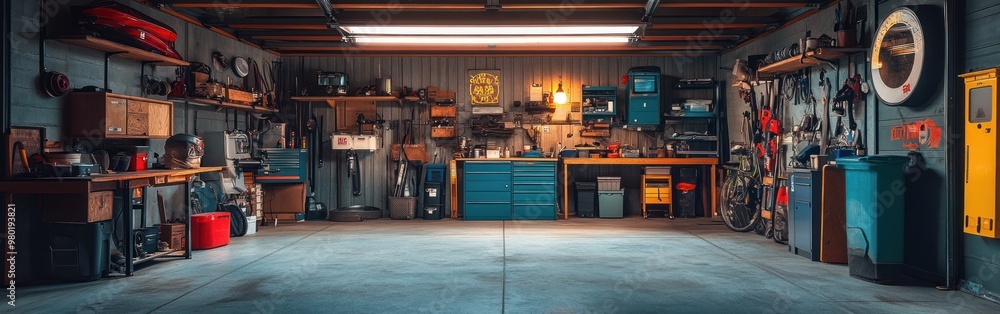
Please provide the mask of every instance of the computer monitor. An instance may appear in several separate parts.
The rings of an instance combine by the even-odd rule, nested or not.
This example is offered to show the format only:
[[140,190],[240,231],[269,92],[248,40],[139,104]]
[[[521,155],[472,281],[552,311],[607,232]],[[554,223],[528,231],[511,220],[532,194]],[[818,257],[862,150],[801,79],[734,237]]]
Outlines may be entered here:
[[650,75],[638,75],[633,78],[633,93],[657,93],[658,89],[658,81],[656,76]]

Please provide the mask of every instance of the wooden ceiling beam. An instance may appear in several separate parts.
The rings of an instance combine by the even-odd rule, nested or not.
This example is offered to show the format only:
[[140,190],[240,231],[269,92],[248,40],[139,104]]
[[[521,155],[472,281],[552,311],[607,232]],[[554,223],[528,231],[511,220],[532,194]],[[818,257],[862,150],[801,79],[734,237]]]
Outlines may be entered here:
[[713,29],[717,30],[734,29],[752,29],[767,27],[770,24],[760,23],[731,23],[727,24],[723,23],[717,24],[705,24],[701,23],[689,24],[681,24],[655,24],[650,27],[650,29],[663,30],[702,30]]
[[750,1],[736,1],[730,0],[720,1],[716,0],[712,1],[706,1],[679,1],[661,2],[659,8],[717,8],[722,9],[729,8],[736,9],[759,8],[802,8],[804,7],[818,5],[815,1],[760,1],[756,0]]
[[644,41],[690,41],[694,42],[711,41],[735,41],[739,40],[741,36],[725,35],[693,35],[695,36],[687,35],[649,35],[640,37]]
[[311,35],[258,35],[254,36],[245,36],[255,40],[282,41],[340,41],[344,39],[340,36],[334,35],[321,36]]
[[238,29],[245,29],[268,30],[319,30],[330,29],[324,24],[228,24],[227,27]]
[[225,8],[244,9],[317,9],[319,8],[315,1],[303,0],[291,0],[287,1],[277,0],[250,0],[230,1],[208,0],[174,0],[170,1],[160,1],[164,4],[177,8],[206,9],[221,9]]

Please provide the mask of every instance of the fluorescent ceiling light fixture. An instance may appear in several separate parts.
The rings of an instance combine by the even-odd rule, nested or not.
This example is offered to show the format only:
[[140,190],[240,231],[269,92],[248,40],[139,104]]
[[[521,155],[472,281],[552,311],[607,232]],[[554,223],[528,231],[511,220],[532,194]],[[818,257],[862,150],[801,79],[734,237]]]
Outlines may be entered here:
[[346,31],[353,35],[610,35],[615,34],[622,35],[633,34],[638,29],[638,25],[606,25],[602,26],[340,26]]
[[584,43],[616,43],[625,44],[629,42],[629,37],[623,36],[356,36],[353,40],[359,44],[561,44]]

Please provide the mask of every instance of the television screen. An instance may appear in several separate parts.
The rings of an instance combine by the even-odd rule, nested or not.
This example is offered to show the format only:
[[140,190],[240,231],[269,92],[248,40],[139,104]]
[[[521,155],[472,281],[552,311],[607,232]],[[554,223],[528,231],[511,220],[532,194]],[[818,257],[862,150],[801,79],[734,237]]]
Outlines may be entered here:
[[655,76],[637,76],[633,78],[633,93],[657,93],[657,80]]

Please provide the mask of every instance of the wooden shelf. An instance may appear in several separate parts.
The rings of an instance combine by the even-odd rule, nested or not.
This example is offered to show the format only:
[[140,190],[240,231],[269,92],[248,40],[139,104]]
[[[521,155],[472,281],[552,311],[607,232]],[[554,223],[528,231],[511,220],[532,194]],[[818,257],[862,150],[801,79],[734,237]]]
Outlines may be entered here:
[[185,103],[204,106],[214,106],[220,108],[240,110],[258,113],[273,113],[278,112],[278,110],[261,107],[255,107],[234,103],[209,99],[187,98],[170,98],[169,100],[176,103]]
[[712,120],[718,118],[714,116],[663,116],[664,121],[665,120],[696,120],[700,119],[705,120]]
[[303,102],[325,102],[332,107],[336,107],[337,102],[351,101],[372,102],[395,102],[402,105],[404,101],[419,101],[420,97],[408,96],[401,98],[394,96],[296,96],[290,98],[293,100]]
[[[365,101],[388,102],[399,102],[401,99],[395,96],[296,96],[291,98],[292,100],[306,102],[318,102],[341,101]],[[406,97],[405,100],[419,100],[419,98],[413,97]]]
[[837,60],[847,56],[866,51],[866,48],[819,48],[814,51],[806,52],[805,57],[799,56],[791,57],[760,68],[758,71],[758,76],[770,76],[779,75],[795,71],[817,65],[823,62]]
[[67,44],[74,45],[111,53],[119,53],[117,56],[138,61],[151,62],[162,65],[177,66],[188,66],[189,62],[165,56],[148,51],[99,38],[85,35],[67,35],[50,38]]

